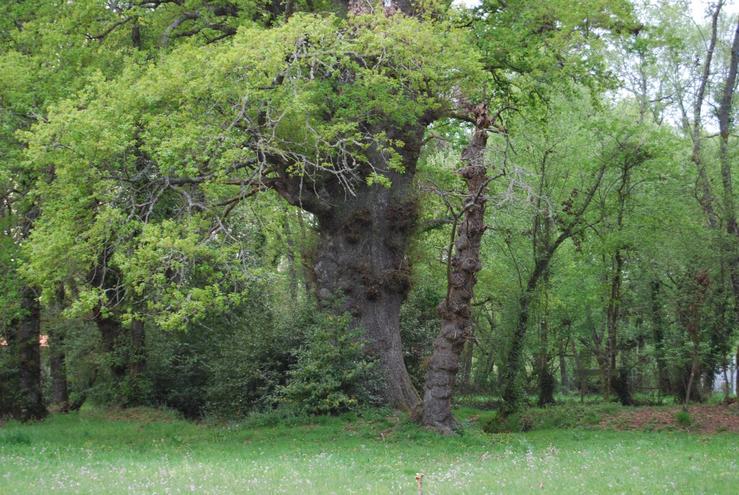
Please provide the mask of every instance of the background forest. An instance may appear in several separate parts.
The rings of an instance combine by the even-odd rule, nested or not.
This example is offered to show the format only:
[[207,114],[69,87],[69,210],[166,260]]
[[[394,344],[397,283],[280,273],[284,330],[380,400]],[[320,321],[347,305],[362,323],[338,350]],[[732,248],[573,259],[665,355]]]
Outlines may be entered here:
[[567,0],[485,0],[470,8],[441,1],[207,0],[5,0],[0,13],[0,415],[30,420],[87,406],[165,406],[191,418],[233,419],[276,410],[286,414],[336,414],[384,404],[397,408],[444,434],[461,428],[450,408],[462,404],[497,408],[499,423],[532,405],[594,398],[625,404],[706,401],[715,393],[730,402],[739,378],[739,233],[736,210],[739,19],[736,4],[722,0],[701,6],[698,20],[685,1]]

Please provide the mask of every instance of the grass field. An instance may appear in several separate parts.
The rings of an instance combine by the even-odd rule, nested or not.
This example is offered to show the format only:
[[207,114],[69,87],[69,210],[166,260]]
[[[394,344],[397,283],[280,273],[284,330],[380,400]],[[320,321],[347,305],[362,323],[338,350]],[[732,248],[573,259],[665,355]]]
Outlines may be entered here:
[[417,494],[416,473],[424,473],[424,494],[545,494],[636,493],[735,494],[739,485],[739,435],[732,433],[705,435],[675,431],[647,432],[602,430],[585,428],[540,430],[523,433],[485,434],[477,425],[478,411],[466,409],[459,412],[467,423],[463,436],[440,438],[387,411],[371,411],[362,415],[274,422],[270,417],[257,418],[238,425],[208,425],[185,422],[163,412],[136,410],[119,413],[93,411],[53,416],[42,423],[27,425],[10,422],[0,428],[0,495],[66,494],[273,494]]

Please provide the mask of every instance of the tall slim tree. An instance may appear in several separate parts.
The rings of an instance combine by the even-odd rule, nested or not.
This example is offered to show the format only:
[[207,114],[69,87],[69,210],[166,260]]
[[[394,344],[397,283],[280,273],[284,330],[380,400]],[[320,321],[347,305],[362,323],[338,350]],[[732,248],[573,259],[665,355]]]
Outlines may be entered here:
[[480,104],[473,109],[472,115],[475,127],[469,143],[462,154],[462,167],[459,172],[466,182],[467,190],[463,210],[457,217],[452,229],[453,234],[457,233],[454,243],[454,255],[448,260],[447,295],[437,308],[441,321],[441,330],[435,340],[432,354],[428,365],[424,389],[422,422],[430,426],[445,434],[452,434],[455,424],[451,409],[452,394],[454,390],[461,352],[472,334],[472,311],[471,302],[477,280],[477,273],[481,269],[480,244],[486,228],[484,218],[488,184],[490,180],[485,161],[485,153],[489,128],[493,122],[486,104]]
[[730,134],[734,126],[733,117],[736,107],[734,101],[737,82],[737,75],[739,60],[739,20],[737,20],[730,53],[728,69],[717,111],[719,126],[720,140],[719,155],[721,171],[721,180],[723,188],[723,220],[727,236],[726,252],[734,298],[735,324],[739,324],[739,228],[737,224],[732,172],[732,163],[729,150],[729,142]]

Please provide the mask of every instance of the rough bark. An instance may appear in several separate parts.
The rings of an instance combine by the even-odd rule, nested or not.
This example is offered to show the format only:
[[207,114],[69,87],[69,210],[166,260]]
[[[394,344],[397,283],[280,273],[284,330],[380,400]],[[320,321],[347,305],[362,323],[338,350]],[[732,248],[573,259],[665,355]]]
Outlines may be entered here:
[[420,405],[420,399],[405,366],[400,335],[400,309],[410,287],[410,265],[406,252],[417,221],[417,202],[411,187],[425,129],[436,117],[428,115],[405,127],[398,127],[388,123],[365,129],[368,134],[385,133],[389,139],[403,142],[403,146],[396,149],[404,168],[403,172],[389,169],[385,152],[372,147],[364,151],[362,159],[369,166],[360,173],[367,174],[372,170],[386,178],[389,185],[369,184],[361,178],[352,181],[350,190],[334,173],[306,179],[289,174],[289,165],[278,171],[279,177],[270,185],[290,203],[312,213],[317,219],[318,238],[315,250],[309,258],[315,260],[311,276],[319,301],[324,307],[347,311],[352,315],[354,325],[363,331],[369,353],[377,358],[386,381],[385,394],[388,405],[416,413]]
[[[406,253],[412,233],[416,227],[417,205],[411,186],[426,129],[429,124],[445,115],[446,109],[429,110],[411,122],[400,124],[391,117],[384,119],[378,114],[357,122],[357,129],[365,136],[384,136],[389,144],[398,159],[390,162],[389,153],[372,139],[354,145],[357,161],[348,158],[353,150],[345,150],[335,156],[335,167],[332,171],[316,170],[300,175],[295,174],[295,163],[282,154],[264,155],[273,175],[263,185],[272,189],[292,204],[314,215],[317,222],[318,237],[314,251],[302,259],[313,261],[313,268],[306,281],[314,290],[320,305],[352,314],[353,325],[363,331],[369,354],[376,356],[386,381],[384,392],[389,405],[417,413],[420,405],[420,399],[405,366],[400,335],[400,309],[410,287],[410,265]],[[335,0],[334,4],[349,15],[375,10],[379,3],[348,0]],[[392,0],[384,4],[385,14],[415,15],[414,0]],[[387,185],[366,183],[371,174],[382,177]],[[402,172],[395,167],[400,161]]]
[[451,410],[451,403],[461,351],[472,333],[471,302],[477,280],[477,272],[481,269],[480,250],[481,239],[486,229],[484,218],[487,185],[489,181],[485,159],[488,128],[491,123],[486,105],[478,105],[474,110],[475,128],[469,144],[462,154],[462,167],[459,172],[466,182],[467,190],[462,216],[454,246],[454,254],[449,261],[447,295],[437,308],[441,321],[441,330],[435,340],[425,380],[422,423],[444,434],[451,434],[456,426]]
[[400,309],[410,286],[410,269],[405,253],[410,236],[415,214],[415,202],[406,196],[407,179],[399,175],[390,189],[377,185],[364,188],[332,215],[319,218],[319,242],[314,270],[319,300],[328,307],[338,307],[351,313],[355,325],[364,331],[370,353],[378,358],[385,376],[387,400],[393,406],[412,411],[418,407],[419,399],[405,367],[399,327]]
[[[286,189],[281,192],[292,202],[315,214],[318,219],[318,238],[313,275],[319,301],[325,306],[350,312],[355,326],[359,327],[364,333],[369,353],[377,357],[386,382],[386,399],[390,405],[415,413],[421,401],[405,367],[400,336],[400,308],[410,287],[410,267],[406,252],[416,221],[416,202],[411,191],[411,182],[420,148],[420,128],[417,136],[405,136],[406,148],[403,155],[407,173],[386,172],[386,176],[391,182],[391,186],[357,184],[353,196],[343,190],[340,184],[332,183],[327,185],[329,199],[302,196],[297,192]],[[382,162],[382,157],[372,156],[370,158]],[[285,187],[296,186],[292,180]]]
[[39,419],[43,418],[47,413],[43,400],[41,385],[41,355],[39,337],[40,339],[40,306],[33,290],[25,286],[21,292],[21,301],[22,315],[12,323],[18,359],[19,381],[20,393],[19,418],[24,421]]

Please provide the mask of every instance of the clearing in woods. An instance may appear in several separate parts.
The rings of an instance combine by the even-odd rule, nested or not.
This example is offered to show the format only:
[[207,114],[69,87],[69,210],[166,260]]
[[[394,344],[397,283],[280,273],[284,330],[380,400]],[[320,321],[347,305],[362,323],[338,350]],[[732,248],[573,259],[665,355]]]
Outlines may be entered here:
[[[708,435],[663,423],[659,431],[623,430],[635,427],[628,410],[616,410],[599,417],[590,414],[575,428],[538,429],[524,433],[486,434],[479,426],[491,412],[464,408],[458,412],[465,425],[464,434],[447,439],[426,431],[392,412],[377,410],[343,416],[306,419],[256,417],[244,423],[230,425],[198,424],[178,419],[168,413],[149,410],[110,412],[89,410],[67,415],[55,415],[41,423],[24,425],[11,421],[0,428],[0,491],[3,495],[64,494],[139,494],[168,493],[227,494],[242,493],[269,494],[417,494],[416,473],[423,473],[424,494],[538,493],[557,494],[610,493],[711,493],[734,493],[739,483],[739,435],[729,430]],[[555,407],[540,412],[532,427],[541,428],[576,417],[579,410]],[[737,414],[732,408],[723,411],[730,416]],[[672,413],[667,407],[657,415]]]

